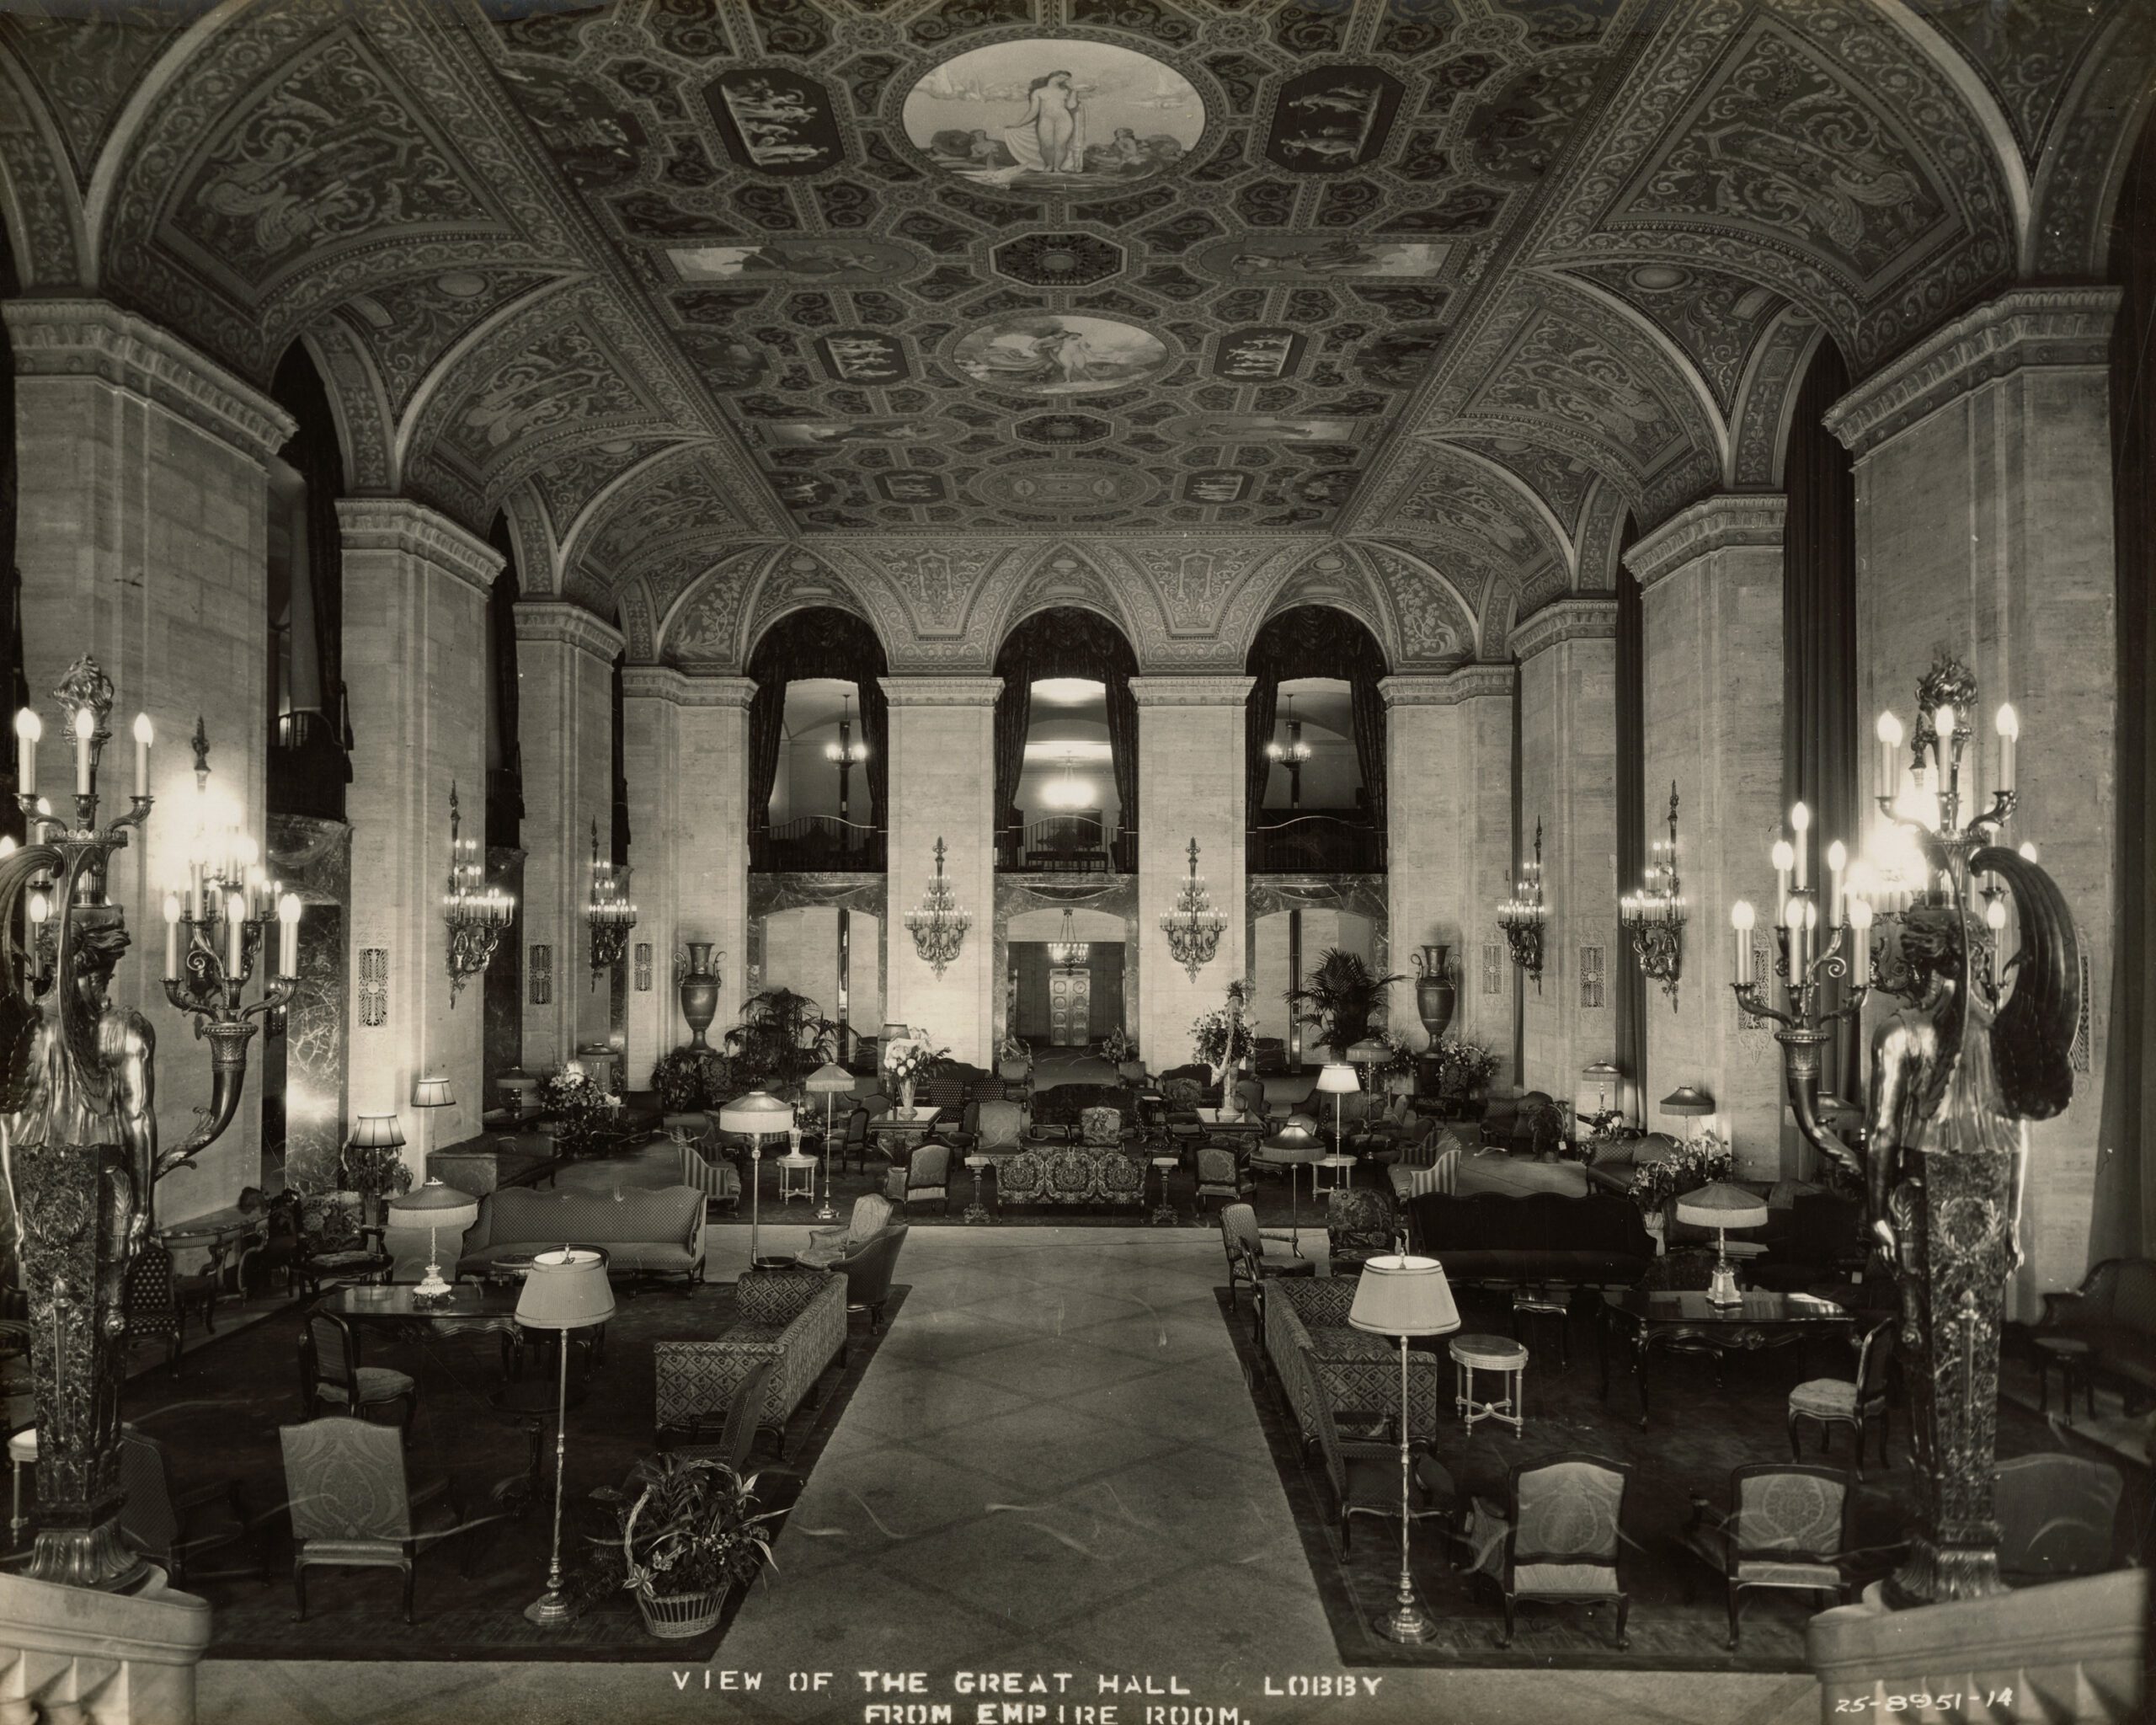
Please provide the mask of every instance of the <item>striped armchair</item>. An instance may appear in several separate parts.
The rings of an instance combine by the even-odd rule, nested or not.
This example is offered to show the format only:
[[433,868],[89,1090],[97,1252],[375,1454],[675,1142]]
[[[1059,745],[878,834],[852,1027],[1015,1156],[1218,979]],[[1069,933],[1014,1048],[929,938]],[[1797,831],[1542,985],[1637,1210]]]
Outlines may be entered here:
[[817,1269],[789,1269],[744,1271],[734,1284],[739,1321],[715,1340],[654,1343],[657,1425],[661,1431],[691,1429],[698,1418],[723,1414],[750,1372],[759,1365],[769,1361],[773,1367],[757,1426],[782,1438],[785,1423],[833,1358],[843,1355],[846,1340],[847,1282]]
[[1458,1137],[1449,1130],[1438,1128],[1434,1120],[1417,1123],[1428,1130],[1402,1140],[1399,1159],[1385,1169],[1394,1198],[1401,1203],[1427,1193],[1454,1194],[1463,1148]]

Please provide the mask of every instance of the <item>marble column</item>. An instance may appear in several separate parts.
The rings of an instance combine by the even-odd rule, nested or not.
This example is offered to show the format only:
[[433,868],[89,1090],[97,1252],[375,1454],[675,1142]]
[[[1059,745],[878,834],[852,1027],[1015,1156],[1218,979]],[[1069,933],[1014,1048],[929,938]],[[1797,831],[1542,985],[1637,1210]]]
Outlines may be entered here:
[[[1200,1014],[1224,1005],[1228,983],[1251,974],[1246,947],[1246,707],[1254,680],[1243,675],[1141,676],[1130,681],[1139,715],[1138,1029],[1141,1057],[1155,1073],[1194,1060],[1190,1024]],[[1215,957],[1191,976],[1171,957],[1159,919],[1174,909],[1188,875],[1188,846],[1194,838],[1212,906],[1227,917]],[[1260,1000],[1252,1002],[1262,1034],[1284,1036],[1288,1008],[1283,1001]]]
[[[344,564],[344,661],[355,744],[347,809],[353,832],[349,1104],[353,1114],[398,1112],[408,1139],[406,1164],[423,1178],[425,1152],[476,1134],[483,1112],[483,982],[474,976],[452,997],[442,901],[450,868],[450,798],[455,786],[465,836],[484,836],[486,613],[500,553],[430,508],[403,499],[361,498],[339,501]],[[455,1104],[422,1111],[408,1107],[413,1079],[421,1073],[448,1076]]]
[[[665,666],[632,665],[624,671],[624,759],[629,798],[633,889],[641,919],[631,938],[632,968],[627,1057],[630,1083],[643,1088],[658,1057],[689,1039],[678,1004],[673,960],[688,941],[709,942],[723,981],[720,1012],[709,1035],[716,1046],[747,992],[747,709],[755,686],[744,677],[691,676]],[[651,950],[650,987],[641,987],[635,953],[646,943]]]
[[[2070,905],[2081,943],[2084,1028],[2073,1053],[2075,1097],[2063,1116],[2030,1126],[2031,1161],[2021,1234],[2025,1258],[2009,1316],[2030,1316],[2038,1291],[2078,1284],[2085,1264],[2101,1130],[2115,921],[2116,592],[2106,359],[2117,291],[2106,286],[2018,289],[1942,328],[1834,404],[1826,423],[1855,457],[1860,711],[1865,722],[1889,706],[1911,723],[1918,681],[1941,654],[1956,654],[1975,672],[1982,699],[1975,755],[1985,782],[1997,758],[1990,715],[2007,700],[2020,709],[2019,811],[2005,832],[2009,842],[2034,841]],[[1874,807],[1876,748],[1860,750],[1862,808]]]
[[542,1001],[528,985],[524,998],[524,1059],[527,1071],[542,1073],[570,1060],[579,1048],[610,1039],[608,978],[593,973],[584,909],[590,897],[594,824],[602,860],[611,856],[612,741],[611,665],[622,646],[622,635],[581,606],[559,601],[526,601],[515,606],[520,686],[519,724],[525,814],[520,830],[526,854],[523,921],[527,980],[542,969],[530,962],[531,948],[548,948],[552,982]]
[[1584,1065],[1614,1055],[1615,1034],[1611,969],[1620,959],[1615,856],[1615,601],[1573,596],[1545,606],[1514,628],[1512,639],[1522,684],[1522,855],[1529,855],[1538,819],[1544,830],[1544,880],[1549,914],[1540,985],[1523,976],[1525,1024],[1524,1086],[1569,1100]]
[[[889,702],[889,916],[886,965],[886,1017],[922,1031],[959,1060],[993,1068],[993,1008],[1001,982],[994,973],[993,717],[1000,677],[896,675],[881,680]],[[939,837],[946,843],[945,876],[972,924],[958,955],[939,976],[918,954],[902,919],[922,905],[934,879],[934,850]]]
[[[136,943],[115,977],[114,998],[148,1015],[160,1043],[159,1130],[168,1143],[194,1130],[193,1107],[209,1097],[208,1060],[188,1020],[166,1004],[159,975],[164,889],[185,879],[184,811],[195,790],[189,740],[200,717],[208,721],[212,782],[243,829],[266,844],[268,500],[264,463],[291,435],[293,422],[276,403],[144,318],[96,300],[14,300],[1,307],[17,366],[18,537],[27,681],[48,739],[40,758],[43,786],[60,785],[68,767],[51,692],[77,657],[88,652],[117,686],[104,778],[107,814],[125,811],[130,724],[146,712],[157,729],[152,788],[159,806],[115,863],[109,888]],[[227,1205],[259,1178],[259,1064],[253,1063],[235,1124],[218,1142],[159,1188],[158,1214],[173,1220]]]
[[1470,664],[1446,674],[1396,674],[1380,683],[1388,713],[1388,890],[1390,915],[1390,964],[1407,979],[1393,987],[1389,1027],[1420,1049],[1428,1042],[1416,1010],[1412,958],[1424,943],[1449,944],[1459,1001],[1448,1033],[1477,1041],[1500,1055],[1499,1085],[1509,1081],[1515,993],[1519,980],[1496,916],[1511,887],[1511,700],[1515,670],[1512,665]]
[[[1766,1180],[1799,1174],[1813,1157],[1783,1125],[1780,1051],[1767,1028],[1738,1012],[1729,988],[1737,936],[1727,921],[1731,903],[1743,897],[1761,913],[1760,936],[1773,917],[1775,879],[1769,852],[1781,825],[1783,674],[1783,496],[1735,494],[1706,498],[1635,543],[1625,560],[1643,586],[1646,835],[1665,840],[1671,783],[1679,793],[1678,864],[1688,911],[1675,1002],[1651,979],[1645,991],[1649,1069],[1641,1084],[1650,1127],[1683,1133],[1684,1122],[1656,1119],[1655,1103],[1679,1085],[1691,1084],[1716,1098],[1717,1129],[1732,1139],[1739,1178]],[[1617,962],[1636,965],[1627,937]]]

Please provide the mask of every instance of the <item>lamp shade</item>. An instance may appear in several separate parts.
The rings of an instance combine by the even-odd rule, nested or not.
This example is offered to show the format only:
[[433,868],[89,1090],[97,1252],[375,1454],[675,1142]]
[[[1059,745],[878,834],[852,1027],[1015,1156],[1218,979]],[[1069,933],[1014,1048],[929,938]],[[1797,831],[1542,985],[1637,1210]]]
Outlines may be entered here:
[[604,1264],[598,1252],[563,1248],[536,1255],[522,1285],[515,1313],[518,1323],[532,1327],[562,1330],[581,1328],[604,1322],[613,1314],[615,1303]]
[[391,1198],[387,1201],[388,1226],[464,1231],[477,1221],[479,1205],[477,1197],[431,1178],[418,1188]]
[[393,1114],[360,1114],[355,1119],[350,1142],[355,1146],[366,1148],[392,1148],[401,1146],[406,1142],[398,1116]]
[[808,1076],[805,1087],[811,1092],[820,1094],[838,1094],[849,1092],[854,1081],[854,1075],[835,1063],[825,1062]]
[[1414,1256],[1382,1255],[1367,1261],[1358,1280],[1348,1322],[1354,1327],[1391,1336],[1404,1337],[1438,1335],[1458,1331],[1462,1322],[1440,1263],[1435,1259]]
[[1342,1063],[1333,1063],[1323,1067],[1315,1082],[1317,1091],[1330,1093],[1350,1093],[1358,1092],[1361,1087],[1359,1080],[1353,1066]]
[[1660,1101],[1659,1108],[1662,1113],[1683,1116],[1702,1116],[1713,1114],[1718,1106],[1711,1095],[1689,1085],[1681,1085]]
[[1265,1140],[1263,1147],[1277,1159],[1294,1159],[1301,1156],[1313,1160],[1325,1152],[1322,1142],[1307,1128],[1291,1123],[1283,1125],[1273,1136]]
[[446,1076],[420,1076],[414,1079],[409,1104],[416,1108],[451,1106],[455,1100]]
[[1769,1218],[1767,1202],[1743,1188],[1728,1182],[1718,1181],[1677,1199],[1675,1213],[1678,1220],[1691,1226],[1721,1229],[1743,1229],[1764,1226]]
[[719,1130],[754,1138],[784,1135],[793,1125],[793,1111],[791,1104],[766,1092],[755,1090],[723,1104],[719,1112]]
[[1315,1134],[1317,1125],[1315,1116],[1297,1113],[1288,1115],[1282,1124],[1283,1130],[1289,1129],[1298,1130],[1306,1135]]
[[1611,1062],[1598,1060],[1582,1070],[1575,1101],[1575,1115],[1584,1116],[1602,1113],[1621,1106],[1623,1075],[1620,1069]]
[[1348,1061],[1359,1065],[1381,1062],[1390,1057],[1390,1049],[1386,1044],[1372,1038],[1365,1038],[1357,1042],[1347,1049],[1346,1057]]

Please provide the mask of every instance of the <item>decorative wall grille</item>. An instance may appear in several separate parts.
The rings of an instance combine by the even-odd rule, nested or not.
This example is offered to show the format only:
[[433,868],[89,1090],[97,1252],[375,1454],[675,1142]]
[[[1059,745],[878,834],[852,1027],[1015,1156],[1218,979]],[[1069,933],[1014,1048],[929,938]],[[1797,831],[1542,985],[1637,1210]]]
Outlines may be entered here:
[[536,944],[530,948],[531,961],[529,967],[531,985],[530,1003],[537,1007],[551,1004],[552,951],[551,945]]
[[1484,942],[1481,947],[1481,993],[1486,996],[1495,996],[1502,992],[1506,950],[1502,943]]
[[1598,945],[1582,945],[1580,948],[1580,1005],[1584,1009],[1598,1009],[1606,1006],[1605,948]]
[[361,1024],[368,1028],[380,1028],[387,1023],[388,1008],[388,955],[386,948],[365,948],[360,950],[359,966],[359,1003]]
[[2085,948],[2077,950],[2079,987],[2079,1001],[2077,1027],[2070,1053],[2070,1065],[2076,1073],[2085,1074],[2090,1071],[2092,1060],[2091,994],[2090,962]]
[[653,985],[653,945],[649,943],[637,943],[634,948],[634,988],[640,992],[651,991]]

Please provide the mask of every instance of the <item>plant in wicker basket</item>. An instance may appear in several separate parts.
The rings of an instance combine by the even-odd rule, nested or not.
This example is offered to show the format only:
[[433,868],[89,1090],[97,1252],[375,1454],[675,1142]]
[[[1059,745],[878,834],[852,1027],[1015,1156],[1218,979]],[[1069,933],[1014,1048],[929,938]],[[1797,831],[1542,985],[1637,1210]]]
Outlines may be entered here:
[[593,1493],[615,1506],[617,1526],[611,1534],[590,1539],[593,1549],[579,1591],[589,1594],[610,1586],[626,1589],[635,1597],[648,1632],[660,1638],[684,1638],[705,1634],[716,1625],[730,1589],[754,1579],[771,1559],[767,1525],[782,1512],[755,1510],[757,1474],[743,1475],[721,1461],[659,1453],[640,1460],[622,1488]]
[[597,1145],[603,1125],[613,1113],[613,1097],[597,1080],[565,1067],[552,1071],[542,1082],[538,1094],[542,1114],[554,1122],[556,1145],[563,1155],[574,1156],[589,1153]]
[[716,1106],[732,1094],[731,1063],[716,1049],[686,1045],[669,1051],[654,1064],[651,1084],[664,1114],[682,1114]]

